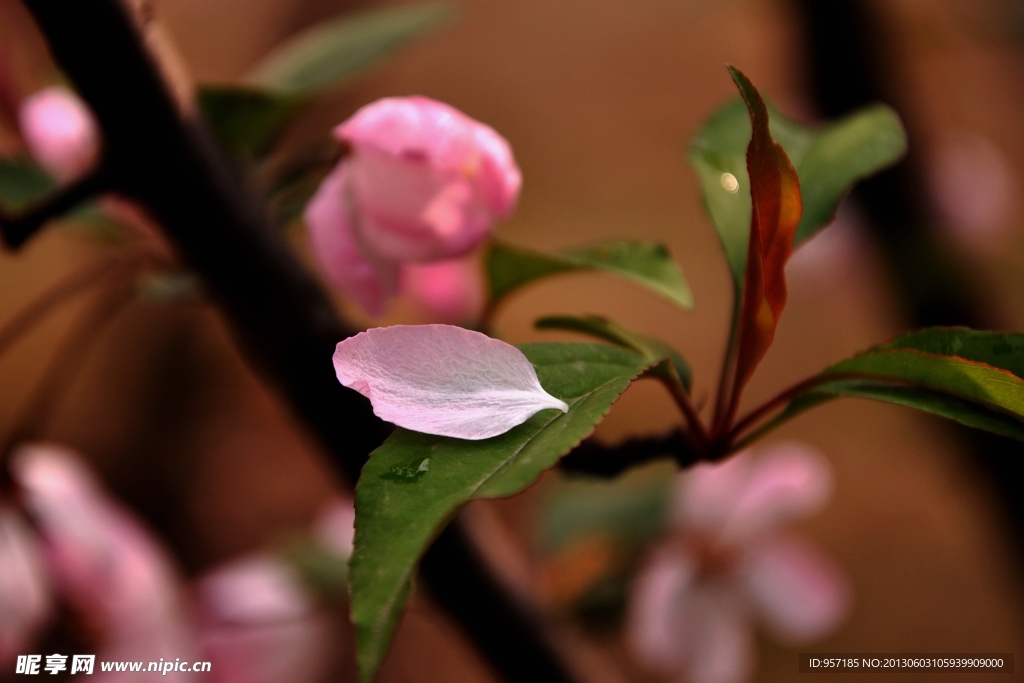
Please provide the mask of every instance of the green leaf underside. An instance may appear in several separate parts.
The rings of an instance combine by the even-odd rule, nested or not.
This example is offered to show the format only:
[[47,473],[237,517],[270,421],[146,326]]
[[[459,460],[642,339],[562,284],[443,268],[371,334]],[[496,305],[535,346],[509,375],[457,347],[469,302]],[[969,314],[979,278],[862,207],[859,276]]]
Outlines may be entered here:
[[691,389],[692,371],[686,359],[675,349],[655,337],[626,329],[617,323],[601,316],[550,316],[535,321],[535,327],[539,329],[554,329],[572,331],[590,335],[640,353],[653,362],[669,360],[687,391]]
[[[797,171],[803,202],[803,214],[794,239],[794,246],[801,244],[831,222],[841,200],[855,183],[895,163],[906,152],[906,136],[896,112],[884,105],[870,106],[835,122],[814,128],[801,125],[785,117],[769,105],[771,136],[782,145]],[[723,246],[737,291],[742,291],[749,237],[751,213],[750,187],[746,164],[746,151],[751,135],[749,116],[742,100],[736,100],[719,109],[693,138],[688,158],[697,171],[705,203]],[[722,182],[725,173],[731,174],[739,184],[731,193]]]
[[603,344],[531,344],[520,347],[534,365],[545,390],[570,404],[568,413],[546,409],[505,434],[478,442],[429,435],[398,429],[371,456],[357,484],[355,552],[350,565],[351,615],[357,634],[357,653],[362,680],[370,681],[383,660],[410,588],[419,558],[447,522],[471,499],[510,496],[524,489],[590,433],[630,382],[650,366],[650,360],[630,351]]
[[0,207],[7,211],[18,211],[41,199],[56,188],[56,183],[45,171],[29,161],[25,160],[0,159]]
[[368,67],[409,41],[438,26],[451,16],[452,5],[438,3],[399,6],[346,15],[329,20],[305,30],[276,49],[250,72],[244,80],[247,84],[282,93],[309,94],[337,85],[356,76]]
[[201,86],[197,94],[199,106],[204,118],[225,150],[236,157],[246,160],[255,159],[266,153],[273,145],[304,101],[302,97],[277,93],[252,87],[227,85],[223,86]]
[[680,268],[663,245],[637,241],[613,241],[549,253],[539,252],[494,242],[488,252],[486,269],[489,279],[491,301],[493,306],[513,291],[540,278],[563,273],[596,270],[611,273],[654,291],[686,310],[693,309],[693,297]]
[[827,369],[821,376],[855,373],[856,377],[836,380],[819,386],[794,400],[771,425],[777,425],[822,402],[842,396],[867,398],[914,408],[954,420],[968,426],[1024,441],[1024,335],[1018,334],[973,331],[965,328],[931,328],[907,335],[841,362]]

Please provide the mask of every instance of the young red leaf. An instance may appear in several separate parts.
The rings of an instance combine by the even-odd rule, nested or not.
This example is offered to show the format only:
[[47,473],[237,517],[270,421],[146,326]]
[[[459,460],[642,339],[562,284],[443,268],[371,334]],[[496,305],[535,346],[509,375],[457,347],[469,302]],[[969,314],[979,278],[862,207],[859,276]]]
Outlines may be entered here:
[[776,327],[787,297],[784,267],[791,254],[794,236],[802,214],[802,203],[798,176],[783,148],[771,137],[767,108],[759,93],[744,74],[732,67],[728,68],[748,108],[752,125],[752,136],[747,151],[747,165],[751,187],[752,211],[750,237],[739,329],[739,342],[732,401],[737,403],[739,394],[772,343]]

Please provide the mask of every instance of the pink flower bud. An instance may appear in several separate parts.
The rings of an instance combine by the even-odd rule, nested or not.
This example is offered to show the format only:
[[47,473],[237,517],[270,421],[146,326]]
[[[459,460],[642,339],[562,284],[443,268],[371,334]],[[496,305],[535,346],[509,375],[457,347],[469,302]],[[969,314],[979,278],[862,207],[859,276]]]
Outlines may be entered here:
[[386,299],[398,291],[398,264],[367,256],[358,243],[353,224],[354,219],[345,188],[347,169],[343,162],[323,182],[305,209],[305,217],[312,249],[318,264],[330,283],[342,290],[371,315],[382,314]]
[[522,179],[507,142],[491,128],[442,103],[422,97],[385,98],[363,108],[333,131],[336,137],[352,146],[352,154],[346,162],[350,166],[352,199],[361,218],[357,225],[364,240],[378,254],[400,261],[434,261],[468,253],[487,236],[496,220],[507,216],[515,206]]
[[480,266],[473,257],[422,264],[405,264],[402,271],[402,286],[425,311],[433,321],[452,324],[462,324],[479,317],[484,304],[484,285]]
[[449,260],[469,253],[489,235],[498,220],[508,216],[516,204],[522,179],[508,143],[497,132],[443,103],[421,97],[386,98],[364,107],[334,130],[335,136],[350,147],[350,152],[324,182],[308,206],[305,215],[317,260],[329,279],[372,313],[379,313],[385,296],[393,293],[398,264]]
[[25,100],[20,106],[19,121],[22,133],[31,154],[40,165],[59,180],[66,181],[72,180],[82,175],[96,162],[99,152],[99,138],[97,126],[91,112],[77,96],[65,88],[55,86],[37,92]]

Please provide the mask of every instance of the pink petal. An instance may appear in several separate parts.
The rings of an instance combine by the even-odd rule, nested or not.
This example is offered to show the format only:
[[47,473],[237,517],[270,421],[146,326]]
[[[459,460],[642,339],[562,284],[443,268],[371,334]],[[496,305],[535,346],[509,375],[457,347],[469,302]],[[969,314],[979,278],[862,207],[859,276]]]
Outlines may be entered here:
[[484,304],[484,283],[480,266],[474,257],[423,264],[406,264],[402,270],[402,286],[426,312],[430,316],[439,322],[457,324],[475,320],[481,314]]
[[754,463],[744,490],[722,532],[724,540],[735,542],[754,537],[788,521],[810,515],[821,509],[830,497],[833,489],[833,476],[828,462],[818,451],[796,443],[774,445]]
[[685,529],[695,529],[716,534],[732,515],[747,486],[752,466],[750,452],[744,452],[717,464],[700,464],[679,475],[674,505],[673,516],[678,526]]
[[82,175],[94,165],[99,155],[99,135],[96,123],[89,109],[75,94],[64,88],[55,86],[40,91],[32,95],[22,103],[19,113],[19,122],[23,136],[31,154],[42,167],[60,180],[67,181]]
[[59,593],[75,608],[85,613],[103,628],[107,649],[100,658],[155,661],[161,658],[187,657],[192,655],[183,617],[177,577],[163,549],[130,514],[101,491],[97,482],[76,457],[65,449],[48,445],[26,445],[18,448],[12,459],[12,472],[24,491],[26,503],[37,521],[48,551],[48,563]]
[[310,683],[322,679],[335,644],[329,619],[317,610],[313,598],[306,590],[299,576],[285,563],[267,555],[256,555],[225,565],[202,577],[197,583],[197,592],[203,616],[201,638],[204,654],[212,663],[212,679],[218,683]]
[[324,507],[317,517],[314,529],[315,535],[327,549],[345,558],[350,557],[353,551],[355,512],[353,503],[350,499],[338,497],[332,500]]
[[748,614],[744,603],[730,584],[707,583],[695,590],[687,607],[692,628],[686,679],[689,683],[742,683],[750,679],[753,672],[754,654],[753,636]]
[[344,386],[355,389],[371,400],[375,414],[385,420],[414,431],[473,440],[485,439],[501,434],[522,423],[541,410],[551,408],[567,412],[569,405],[544,391],[533,367],[523,354],[513,346],[480,333],[448,325],[376,327],[337,344],[334,360],[337,377]]
[[[481,154],[481,143],[476,137],[478,130],[489,128],[447,104],[421,96],[383,98],[363,107],[335,129],[334,136],[358,148],[374,148],[392,157],[418,157],[430,160],[432,166],[446,171],[459,171],[477,163]],[[493,154],[494,150],[487,148],[487,154]],[[502,159],[507,164],[511,159]]]
[[210,681],[217,683],[313,683],[323,680],[333,655],[346,647],[326,615],[319,613],[297,621],[243,626],[232,624],[205,625],[201,633],[203,657],[212,663]]
[[476,182],[493,216],[504,218],[511,214],[517,202],[522,183],[521,172],[514,160],[510,146],[504,138],[490,127],[480,124],[475,131],[476,142],[482,152],[481,169]]
[[312,599],[306,591],[299,576],[285,563],[269,555],[257,555],[233,562],[205,575],[197,584],[197,591],[206,610],[222,622],[254,624],[294,620],[308,615],[313,609]]
[[371,148],[364,150],[357,149],[350,160],[354,201],[360,217],[358,224],[359,236],[375,253],[392,260],[420,262],[451,258],[465,254],[477,246],[489,233],[494,221],[471,179],[461,172],[433,167],[428,159],[417,157],[393,157]]
[[748,591],[769,627],[781,638],[794,643],[806,643],[825,637],[840,625],[848,615],[852,601],[849,583],[840,569],[828,558],[807,543],[794,538],[785,538],[774,540],[752,551],[744,564],[742,575]]
[[313,253],[321,269],[329,281],[351,297],[371,315],[381,315],[386,299],[397,292],[398,266],[383,259],[367,257],[356,239],[351,210],[347,197],[346,179],[348,174],[347,161],[342,161],[322,183],[306,208],[304,216]]
[[656,554],[637,576],[631,590],[626,621],[626,640],[642,665],[651,669],[666,672],[676,670],[682,666],[688,653],[686,646],[686,615],[682,608],[695,577],[696,568],[689,556],[672,550],[667,550]]
[[13,663],[16,656],[25,652],[40,628],[53,610],[43,559],[37,541],[23,519],[11,509],[0,505],[0,586],[0,666],[7,670],[7,666]]

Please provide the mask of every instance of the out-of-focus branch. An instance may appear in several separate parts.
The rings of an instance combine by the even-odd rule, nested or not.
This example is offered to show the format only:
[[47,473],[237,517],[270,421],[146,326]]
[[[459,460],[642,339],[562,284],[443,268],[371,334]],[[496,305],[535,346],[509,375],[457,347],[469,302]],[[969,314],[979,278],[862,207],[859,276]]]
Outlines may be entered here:
[[[915,116],[906,107],[906,90],[898,86],[906,60],[899,59],[885,30],[882,4],[860,0],[792,0],[803,32],[807,54],[804,60],[811,94],[824,115],[836,118],[871,102],[884,101],[899,109],[911,141],[909,157],[903,162],[861,183],[852,195],[864,210],[868,231],[880,249],[907,322],[916,326],[957,325],[992,329],[993,321],[987,320],[984,296],[955,253],[938,238],[922,181],[924,173],[915,143]],[[1020,444],[1013,439],[951,425],[946,428],[957,435],[970,454],[969,460],[986,474],[1002,505],[1005,523],[1016,544],[1017,560],[1024,569],[1024,503],[1019,476]]]
[[57,190],[52,195],[16,214],[8,214],[0,209],[0,226],[4,242],[8,247],[17,248],[32,236],[49,220],[60,216],[75,208],[82,203],[110,188],[109,180],[105,174],[102,166],[96,170],[71,184]]
[[[371,450],[381,443],[389,428],[372,414],[367,400],[336,382],[330,358],[337,342],[354,332],[340,321],[326,295],[294,255],[212,141],[203,123],[181,108],[125,8],[116,0],[24,0],[49,42],[53,55],[95,114],[104,135],[106,170],[115,189],[147,206],[187,263],[204,278],[205,285],[232,325],[235,337],[253,362],[324,445],[334,464],[354,484]],[[497,673],[509,681],[562,683],[573,679],[542,637],[532,616],[522,609],[482,567],[457,523],[441,534],[424,560],[423,574],[440,601],[490,662]]]

